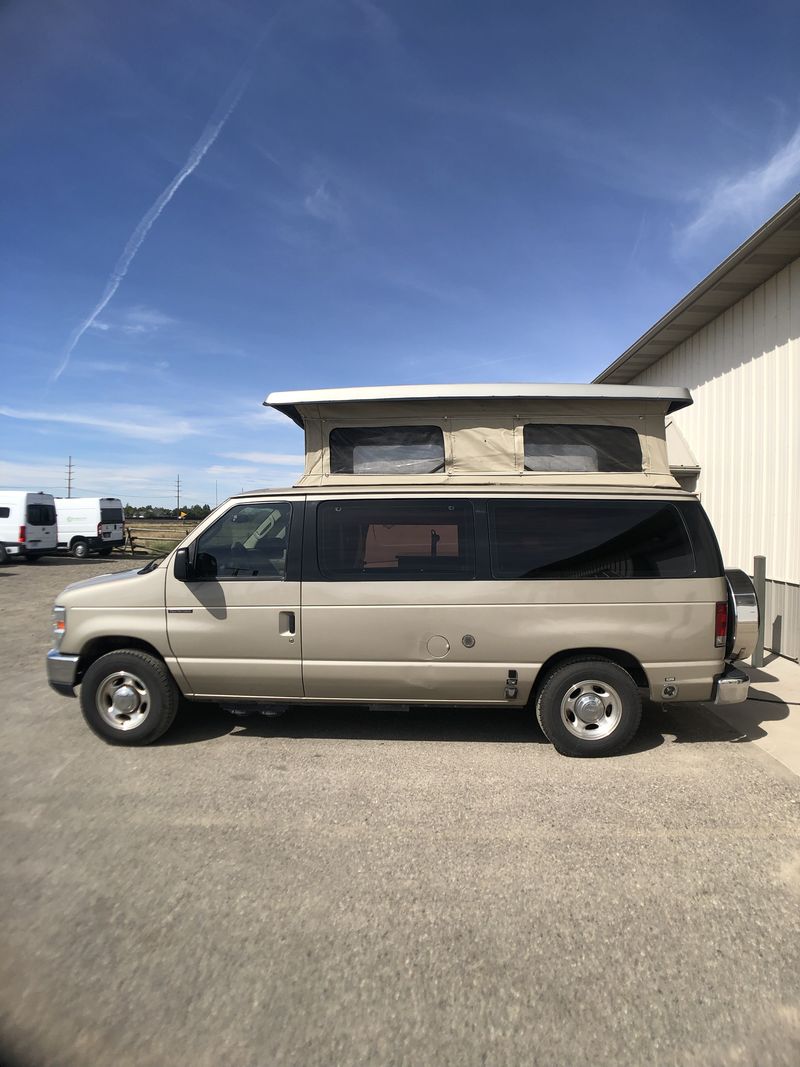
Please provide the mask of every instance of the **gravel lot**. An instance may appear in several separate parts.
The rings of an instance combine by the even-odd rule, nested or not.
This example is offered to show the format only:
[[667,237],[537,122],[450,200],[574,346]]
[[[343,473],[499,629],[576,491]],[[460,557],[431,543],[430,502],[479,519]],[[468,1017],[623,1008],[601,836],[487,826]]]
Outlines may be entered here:
[[300,709],[281,718],[238,721],[209,706],[185,712],[161,744],[141,750],[107,747],[84,727],[78,706],[47,689],[44,671],[51,603],[65,583],[131,564],[51,559],[0,568],[0,673],[2,684],[0,807],[0,1016],[7,1064],[120,1067],[402,1064],[570,1064],[793,1065],[800,1063],[800,781],[703,710],[650,707],[633,751],[601,762],[566,760],[544,743],[530,715],[520,710],[384,712],[342,708]]

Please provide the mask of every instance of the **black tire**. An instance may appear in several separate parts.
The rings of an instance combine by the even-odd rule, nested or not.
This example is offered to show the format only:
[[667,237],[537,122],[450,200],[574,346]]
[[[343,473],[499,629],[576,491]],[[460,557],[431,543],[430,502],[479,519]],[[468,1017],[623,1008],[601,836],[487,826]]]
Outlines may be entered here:
[[75,539],[70,546],[70,553],[74,558],[83,559],[89,557],[89,545],[84,539]]
[[113,546],[105,547],[101,548],[98,552],[99,556],[106,557],[110,556],[113,550]]
[[6,551],[5,545],[0,543],[0,566],[8,562],[8,555]]
[[[136,650],[127,649],[111,652],[101,657],[90,666],[83,677],[80,693],[81,709],[86,722],[92,731],[108,743],[129,746],[145,745],[153,742],[167,731],[174,721],[179,706],[179,692],[169,671],[163,661],[152,655]],[[138,700],[138,707],[127,711],[116,708],[116,702],[124,703],[129,694],[122,689],[130,691],[134,702]]]
[[540,728],[559,753],[574,757],[591,757],[606,756],[620,751],[630,742],[638,729],[641,717],[641,700],[637,686],[628,672],[610,660],[598,657],[587,659],[577,657],[560,664],[547,675],[538,691],[536,702],[536,715]]
[[27,563],[32,564],[38,562],[41,557],[38,555],[26,554],[25,558]]

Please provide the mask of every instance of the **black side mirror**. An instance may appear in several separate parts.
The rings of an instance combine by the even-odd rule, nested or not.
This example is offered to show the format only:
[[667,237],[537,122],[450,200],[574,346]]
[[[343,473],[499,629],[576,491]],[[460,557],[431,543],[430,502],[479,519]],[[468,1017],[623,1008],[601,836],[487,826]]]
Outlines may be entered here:
[[174,563],[174,575],[176,579],[184,582],[189,581],[193,577],[192,572],[192,567],[188,548],[179,548],[176,553]]

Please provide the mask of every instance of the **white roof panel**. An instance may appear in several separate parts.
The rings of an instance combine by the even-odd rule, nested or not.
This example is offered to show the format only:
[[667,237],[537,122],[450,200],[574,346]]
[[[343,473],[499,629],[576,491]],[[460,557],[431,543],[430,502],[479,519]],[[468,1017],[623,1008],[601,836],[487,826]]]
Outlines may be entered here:
[[593,384],[505,383],[483,383],[352,387],[324,389],[272,392],[263,403],[283,412],[302,425],[298,410],[298,406],[334,403],[371,402],[406,400],[520,399],[659,400],[667,401],[670,413],[693,403],[687,388]]

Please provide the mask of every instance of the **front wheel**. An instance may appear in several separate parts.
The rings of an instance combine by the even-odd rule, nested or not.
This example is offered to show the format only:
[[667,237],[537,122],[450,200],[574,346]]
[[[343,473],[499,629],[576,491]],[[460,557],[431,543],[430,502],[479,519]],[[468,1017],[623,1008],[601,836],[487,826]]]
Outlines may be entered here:
[[165,664],[150,654],[131,649],[112,652],[99,658],[88,668],[82,682],[80,696],[81,708],[87,724],[96,734],[109,743],[124,745],[144,745],[155,741],[172,725],[178,708],[179,696],[176,685]]
[[84,540],[79,539],[73,542],[70,548],[70,553],[74,558],[83,559],[88,557],[89,553],[89,544]]
[[641,701],[636,684],[626,670],[609,660],[597,658],[589,659],[576,658],[563,663],[548,674],[539,690],[536,702],[537,719],[544,734],[561,754],[576,757],[589,757],[609,755],[619,751],[629,743],[638,729],[641,717]]

